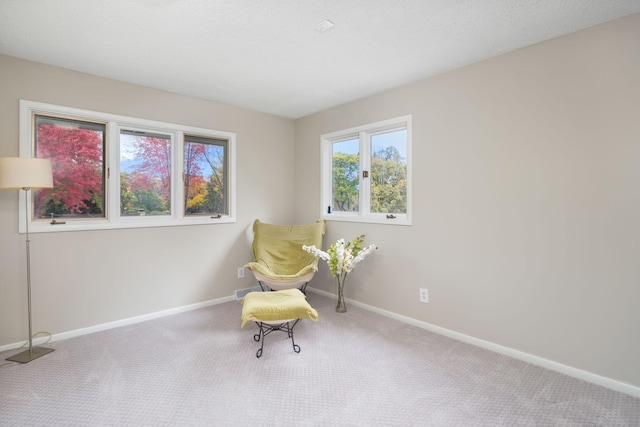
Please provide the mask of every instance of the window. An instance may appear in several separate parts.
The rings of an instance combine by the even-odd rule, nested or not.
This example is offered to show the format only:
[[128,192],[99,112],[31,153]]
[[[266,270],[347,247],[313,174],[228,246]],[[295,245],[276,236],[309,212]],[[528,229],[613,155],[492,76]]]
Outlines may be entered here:
[[54,219],[62,216],[69,219],[92,218],[105,218],[105,187],[106,181],[105,152],[106,124],[40,114],[34,114],[34,157],[51,158],[55,188],[34,190],[34,219]]
[[119,138],[120,164],[120,216],[126,216],[171,215],[171,197],[172,157],[171,153],[172,141],[171,135],[124,129],[121,129]]
[[227,214],[227,196],[225,191],[227,151],[228,140],[216,139],[191,135],[185,135],[184,142],[184,170],[183,175],[184,189],[184,212],[188,215],[222,215]]
[[[22,100],[20,104],[20,155],[51,158],[54,178],[54,189],[34,189],[32,199],[26,202],[20,201],[21,218],[27,208],[30,213],[30,231],[40,232],[221,223],[235,222],[235,134],[231,133],[114,115]],[[21,220],[20,231],[24,233],[25,225]]]
[[411,143],[411,116],[402,117],[323,135],[321,136],[322,152],[322,214],[324,219],[329,220],[365,222],[404,225],[410,225],[411,177],[410,159]]

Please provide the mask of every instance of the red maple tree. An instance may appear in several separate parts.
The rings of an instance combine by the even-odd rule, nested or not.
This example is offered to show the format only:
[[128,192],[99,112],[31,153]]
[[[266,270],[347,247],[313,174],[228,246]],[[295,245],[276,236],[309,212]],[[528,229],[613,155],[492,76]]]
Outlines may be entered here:
[[36,211],[42,215],[46,215],[49,204],[53,202],[59,205],[63,205],[69,213],[85,213],[91,206],[103,210],[102,202],[104,189],[104,172],[103,155],[104,145],[101,132],[90,130],[68,128],[47,124],[42,124],[37,126],[37,157],[44,158],[50,158],[52,162],[54,189],[38,190],[36,198]]
[[149,179],[155,178],[159,180],[160,187],[159,190],[160,195],[165,202],[169,206],[171,194],[171,141],[167,138],[143,137],[139,139],[137,158],[141,159],[141,162],[136,169],[137,172],[147,175]]

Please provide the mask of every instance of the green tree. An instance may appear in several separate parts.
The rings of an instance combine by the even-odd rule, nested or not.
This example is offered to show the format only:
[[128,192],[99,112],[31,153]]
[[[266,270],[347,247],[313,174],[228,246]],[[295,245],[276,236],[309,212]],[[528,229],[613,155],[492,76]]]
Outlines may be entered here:
[[160,213],[166,211],[166,204],[160,195],[157,191],[147,190],[140,190],[135,192],[136,204],[137,209],[143,209],[147,213]]
[[212,172],[207,187],[207,201],[206,205],[208,213],[226,213],[225,205],[224,190],[225,185],[224,162],[224,148],[216,145],[211,145],[206,147],[206,149],[203,154],[206,161],[210,165]]
[[355,154],[334,153],[332,162],[333,166],[332,189],[334,210],[344,212],[357,212],[359,207],[358,199],[359,187],[359,155]]
[[129,178],[129,174],[125,173],[120,173],[120,195],[121,213],[133,213],[135,210],[135,206],[136,198],[134,192],[131,191],[131,184]]
[[407,181],[406,173],[407,169],[405,160],[394,146],[389,146],[374,153],[372,159],[371,184],[371,211],[379,213],[406,213],[407,199]]
[[[405,160],[397,149],[391,145],[375,152],[372,157],[371,174],[371,212],[380,213],[406,213],[407,199],[407,168]],[[334,210],[344,212],[358,212],[359,176],[359,156],[355,154],[335,153],[333,157],[333,202]]]

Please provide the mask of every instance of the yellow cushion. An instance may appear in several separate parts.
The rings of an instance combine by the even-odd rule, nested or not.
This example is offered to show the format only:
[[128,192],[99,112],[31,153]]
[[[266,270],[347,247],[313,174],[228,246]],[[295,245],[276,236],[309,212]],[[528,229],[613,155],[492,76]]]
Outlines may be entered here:
[[298,289],[285,290],[268,292],[250,292],[243,298],[242,321],[242,327],[249,321],[253,320],[266,322],[292,319],[309,318],[317,322],[318,316],[317,311],[310,306],[306,299],[305,295]]

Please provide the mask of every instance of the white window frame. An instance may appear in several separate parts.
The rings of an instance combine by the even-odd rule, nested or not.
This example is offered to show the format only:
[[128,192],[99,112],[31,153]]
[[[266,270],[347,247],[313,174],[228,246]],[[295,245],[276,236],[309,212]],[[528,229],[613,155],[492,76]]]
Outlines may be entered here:
[[[236,134],[228,132],[124,116],[44,103],[25,100],[20,100],[20,157],[33,157],[33,128],[32,119],[34,114],[65,116],[74,119],[103,122],[107,123],[106,155],[105,166],[108,170],[106,177],[105,192],[107,196],[105,218],[62,221],[55,224],[43,219],[34,220],[32,212],[32,197],[25,202],[24,198],[19,198],[19,233],[26,233],[25,210],[29,213],[29,231],[33,233],[132,228],[236,223]],[[120,158],[119,145],[120,129],[150,131],[167,135],[172,139],[171,215],[162,216],[121,216],[119,199],[120,191]],[[227,185],[229,214],[219,216],[199,215],[185,215],[183,204],[184,188],[182,184],[183,168],[183,142],[184,134],[194,134],[228,141]]]
[[[412,169],[411,142],[412,138],[411,115],[398,117],[321,135],[321,216],[324,220],[383,224],[392,225],[411,225],[411,190],[412,184],[411,173]],[[406,157],[407,167],[406,175],[407,179],[407,213],[394,213],[390,215],[383,213],[370,213],[370,178],[363,178],[362,171],[371,171],[371,148],[370,140],[373,135],[400,129],[406,129],[407,135]],[[329,212],[328,207],[332,205],[332,167],[333,143],[355,138],[359,139],[360,154],[359,193],[359,212]]]

